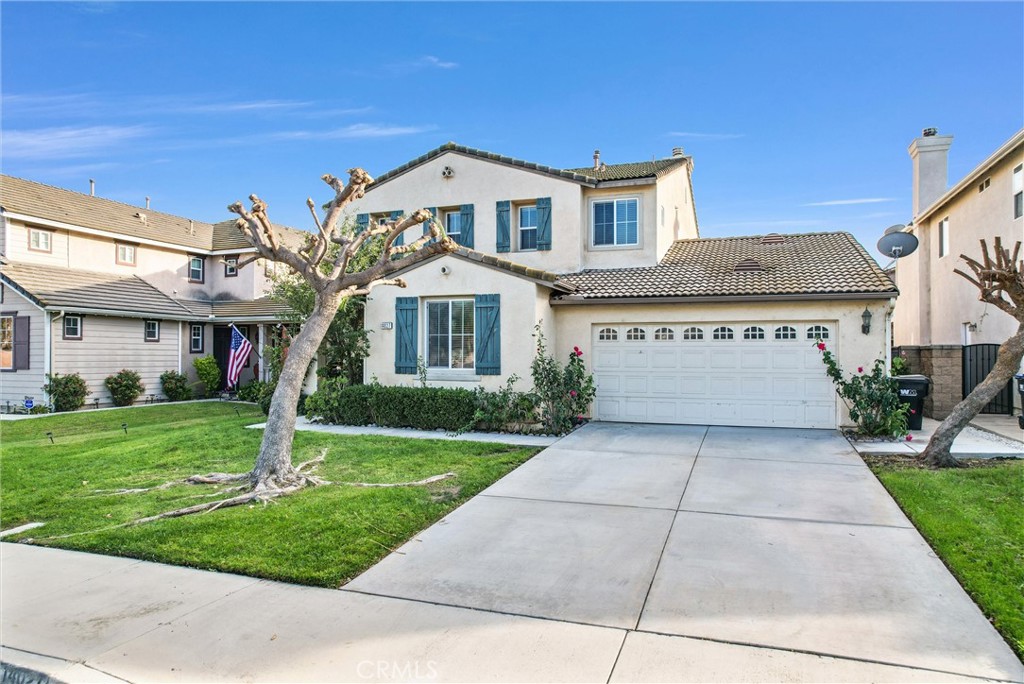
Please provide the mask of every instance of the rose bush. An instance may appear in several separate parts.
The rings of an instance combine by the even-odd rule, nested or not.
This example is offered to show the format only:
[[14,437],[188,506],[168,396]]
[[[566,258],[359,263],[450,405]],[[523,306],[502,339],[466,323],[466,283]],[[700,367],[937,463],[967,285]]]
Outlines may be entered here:
[[900,402],[897,380],[887,374],[886,364],[881,360],[876,360],[869,374],[864,374],[863,367],[858,368],[858,373],[846,378],[834,357],[822,341],[818,339],[816,346],[821,351],[827,374],[836,386],[837,392],[849,409],[851,418],[857,423],[860,432],[865,435],[899,437],[907,434],[907,417],[910,406]]

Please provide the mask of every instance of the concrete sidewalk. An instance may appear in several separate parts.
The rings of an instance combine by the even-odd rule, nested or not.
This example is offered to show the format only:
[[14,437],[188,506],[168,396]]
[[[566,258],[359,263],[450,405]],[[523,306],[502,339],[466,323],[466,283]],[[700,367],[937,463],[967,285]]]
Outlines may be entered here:
[[[978,416],[975,421],[982,427],[976,427],[974,422],[966,427],[954,441],[951,451],[952,455],[958,458],[1024,458],[1024,441],[1019,441],[1002,432],[1009,432],[1002,421],[998,422],[985,419],[994,418],[1010,418],[1002,416]],[[941,422],[928,418],[922,418],[922,430],[914,430],[910,432],[911,440],[885,441],[859,441],[851,440],[852,447],[859,453],[865,455],[904,455],[921,454]],[[1016,418],[1011,418],[1016,426]]]
[[783,681],[848,682],[1021,681],[1024,669],[842,436],[828,431],[596,424],[567,436],[422,533],[339,591],[298,586],[117,558],[0,542],[2,660],[76,681]]

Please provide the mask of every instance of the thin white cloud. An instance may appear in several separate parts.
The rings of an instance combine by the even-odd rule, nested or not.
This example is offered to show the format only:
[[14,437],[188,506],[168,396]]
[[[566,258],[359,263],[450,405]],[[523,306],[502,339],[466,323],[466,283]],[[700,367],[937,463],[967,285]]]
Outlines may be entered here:
[[458,67],[458,63],[450,61],[444,61],[432,55],[426,55],[421,60],[425,65],[443,69],[450,69]]
[[388,64],[383,67],[385,71],[394,75],[405,75],[415,73],[429,69],[436,69],[449,70],[457,68],[459,64],[452,61],[447,61],[432,55],[424,55],[418,59]]
[[76,93],[19,93],[3,95],[4,113],[8,119],[18,116],[31,117],[99,117],[106,118],[127,113],[134,115],[173,114],[212,115],[228,114],[293,113],[313,108],[316,103],[311,101],[276,99],[248,100],[242,99],[207,98],[201,95],[138,96],[109,93],[80,92]]
[[736,139],[744,137],[746,134],[726,133],[687,132],[679,131],[673,131],[666,134],[671,137],[695,139],[711,141]]
[[270,140],[326,140],[383,138],[417,134],[433,130],[434,126],[404,126],[360,123],[347,126],[325,130],[305,130],[287,131],[265,134],[258,134],[252,137]]
[[210,114],[292,110],[312,106],[312,102],[281,100],[261,100],[252,101],[197,103],[193,104],[183,103],[175,107],[171,106],[172,111],[183,113]]
[[838,206],[869,204],[881,203],[895,201],[895,198],[859,198],[855,199],[834,200],[811,203],[801,205],[807,207],[815,207]]
[[69,126],[33,129],[5,130],[0,146],[3,156],[9,159],[60,159],[93,156],[109,153],[126,143],[148,136],[153,132],[152,128],[145,126]]

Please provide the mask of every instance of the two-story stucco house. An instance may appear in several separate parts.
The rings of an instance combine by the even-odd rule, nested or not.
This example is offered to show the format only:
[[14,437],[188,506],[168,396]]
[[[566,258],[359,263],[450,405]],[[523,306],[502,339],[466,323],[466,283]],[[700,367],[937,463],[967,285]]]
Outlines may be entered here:
[[[1020,130],[953,186],[948,187],[948,153],[954,138],[931,130],[911,143],[909,151],[913,164],[913,222],[905,229],[919,239],[917,251],[896,261],[896,281],[901,294],[894,316],[894,343],[908,358],[912,369],[932,378],[932,391],[925,404],[925,414],[941,420],[988,373],[995,356],[995,347],[1013,334],[1018,326],[1014,318],[979,300],[977,288],[953,271],[967,269],[960,255],[981,259],[980,240],[985,238],[991,250],[997,235],[1011,251],[1015,242],[1024,240],[1024,129]],[[1009,413],[1015,400],[1019,412],[1020,398],[1010,386],[989,408]]]
[[378,177],[353,208],[357,223],[364,225],[427,207],[463,247],[400,272],[408,288],[377,288],[368,299],[365,316],[373,347],[364,372],[384,384],[411,384],[424,366],[429,384],[495,388],[516,374],[529,386],[535,327],[544,333],[550,349],[563,361],[576,346],[598,382],[598,395],[592,412],[597,420],[668,423],[835,428],[849,419],[825,373],[816,342],[823,339],[849,372],[889,357],[889,317],[898,290],[849,233],[828,233],[700,239],[691,179],[694,161],[677,148],[668,159],[607,165],[595,154],[592,166],[558,169],[448,143]]
[[[259,263],[239,270],[238,261],[254,253],[230,220],[210,224],[5,175],[0,177],[0,400],[0,410],[8,410],[30,399],[35,403],[47,402],[42,389],[47,373],[81,373],[90,388],[89,404],[109,405],[112,400],[102,381],[124,367],[140,372],[148,394],[161,399],[160,373],[172,369],[195,376],[192,360],[211,353],[226,368],[232,322],[249,337],[258,354],[278,331],[283,307],[266,297],[272,265]],[[255,353],[240,378],[242,384],[261,372]],[[296,231],[286,230],[284,234],[302,236]]]

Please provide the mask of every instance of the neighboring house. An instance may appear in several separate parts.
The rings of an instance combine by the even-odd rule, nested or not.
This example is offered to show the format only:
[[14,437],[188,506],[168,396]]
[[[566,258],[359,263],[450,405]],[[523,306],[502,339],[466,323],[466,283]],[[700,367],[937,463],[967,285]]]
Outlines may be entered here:
[[[933,129],[911,143],[909,150],[913,163],[913,220],[906,230],[918,237],[919,245],[915,253],[897,260],[895,278],[901,294],[894,316],[894,343],[908,358],[912,370],[932,378],[931,394],[925,404],[925,414],[941,420],[987,373],[994,359],[995,347],[1015,332],[1018,323],[1005,313],[980,301],[977,288],[953,271],[958,269],[970,272],[960,255],[981,259],[980,239],[992,249],[997,235],[1011,251],[1015,242],[1024,240],[1024,130],[1020,131],[951,188],[947,186],[947,156],[954,137],[936,135]],[[987,410],[1009,412],[1015,400],[1019,411],[1020,397],[1011,387]]]
[[[692,161],[677,148],[669,158],[647,162],[603,165],[596,153],[591,167],[560,170],[449,143],[379,177],[352,209],[360,226],[427,207],[463,247],[399,272],[408,288],[378,288],[369,296],[365,316],[372,347],[364,372],[384,384],[412,384],[422,363],[431,385],[496,388],[515,374],[529,384],[535,328],[544,333],[550,350],[563,362],[577,345],[599,385],[593,417],[609,421],[829,428],[850,422],[827,376],[815,343],[822,338],[849,372],[889,357],[889,316],[898,290],[851,235],[839,233],[700,239],[691,185]],[[417,237],[412,229],[402,236],[407,243]]]
[[[0,176],[0,410],[8,410],[30,398],[36,403],[46,402],[42,388],[47,373],[81,373],[91,390],[88,405],[108,405],[112,402],[102,380],[124,367],[140,372],[148,395],[163,398],[159,375],[168,369],[184,372],[196,381],[193,358],[212,353],[225,369],[230,339],[229,324],[234,323],[251,340],[257,353],[279,333],[283,306],[266,297],[274,264],[259,263],[238,270],[238,261],[254,253],[231,220],[210,224],[8,176]],[[254,354],[239,380],[243,383],[264,372]],[[285,234],[295,240],[303,234],[287,229]]]

